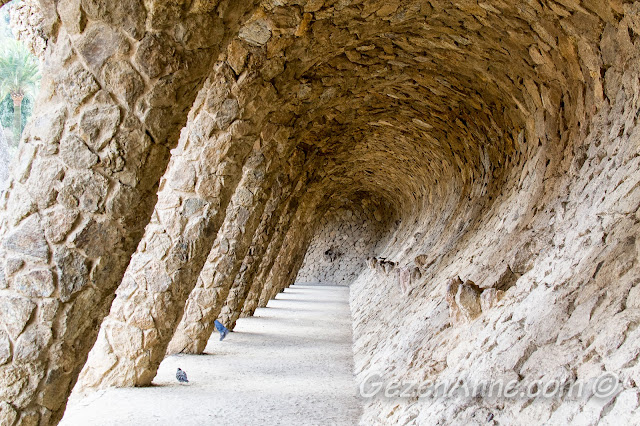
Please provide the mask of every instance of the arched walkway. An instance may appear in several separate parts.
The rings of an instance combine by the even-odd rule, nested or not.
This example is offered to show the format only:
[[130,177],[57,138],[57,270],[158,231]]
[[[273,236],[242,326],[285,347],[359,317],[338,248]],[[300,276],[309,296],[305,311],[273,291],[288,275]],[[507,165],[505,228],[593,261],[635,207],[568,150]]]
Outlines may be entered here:
[[[341,425],[356,424],[360,414],[360,404],[357,397],[357,386],[353,376],[352,334],[347,287],[294,285],[281,293],[264,308],[259,308],[253,317],[239,319],[235,331],[220,343],[216,332],[211,338],[203,355],[176,355],[165,358],[151,387],[102,390],[83,397],[73,395],[61,424],[66,426],[91,424],[100,425],[168,425],[172,424],[193,425],[214,424],[218,425],[331,424]],[[177,366],[186,371],[191,382],[181,386],[174,377]]]
[[[617,375],[615,393],[606,400],[504,399],[440,399],[435,402],[373,397],[364,402],[362,424],[471,424],[482,418],[501,424],[594,424],[628,416],[630,424],[639,424],[640,278],[640,0],[428,0],[224,0],[40,1],[47,47],[41,92],[0,205],[0,423],[12,426],[57,425],[72,389],[144,386],[163,379],[172,386],[103,394],[87,409],[119,424],[161,420],[171,424],[204,413],[225,417],[224,423],[267,422],[265,413],[280,412],[273,422],[326,423],[340,411],[324,401],[350,401],[332,392],[338,380],[329,353],[337,334],[327,310],[315,312],[314,296],[295,310],[272,308],[254,324],[264,324],[259,334],[236,334],[212,356],[169,359],[155,378],[168,349],[200,354],[208,342],[216,317],[230,323],[252,313],[294,283],[309,247],[314,271],[353,259],[352,265],[369,266],[350,286],[355,373],[361,383],[373,371],[389,382],[421,379],[456,382],[517,381],[523,387],[542,379],[563,384],[596,381],[606,372]],[[175,387],[171,360],[181,360],[193,383]],[[139,392],[154,403],[139,401],[129,413],[108,400],[118,395],[129,404]],[[342,237],[361,234],[365,227],[376,230],[369,247]],[[282,383],[287,394],[269,393],[273,383]],[[351,339],[340,340],[349,361]],[[330,221],[332,213],[344,207],[345,215]],[[147,420],[112,418],[130,414]],[[350,224],[347,212],[362,214]],[[247,388],[235,382],[245,376]]]

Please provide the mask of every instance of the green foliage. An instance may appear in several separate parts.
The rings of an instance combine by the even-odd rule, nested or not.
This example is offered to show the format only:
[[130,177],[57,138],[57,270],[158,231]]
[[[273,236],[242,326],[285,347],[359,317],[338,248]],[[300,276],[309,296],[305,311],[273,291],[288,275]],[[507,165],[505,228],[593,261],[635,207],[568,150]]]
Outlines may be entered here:
[[37,59],[19,42],[14,40],[4,39],[0,48],[0,99],[4,99],[9,93],[13,96],[18,95],[33,99],[35,95],[40,80],[39,65]]
[[[12,122],[13,142],[15,148],[18,144],[23,127],[30,115],[32,105],[39,87],[40,77],[38,60],[19,42],[13,39],[3,38],[0,43],[0,121],[3,126],[9,126],[8,122]],[[9,111],[13,112],[10,120]]]

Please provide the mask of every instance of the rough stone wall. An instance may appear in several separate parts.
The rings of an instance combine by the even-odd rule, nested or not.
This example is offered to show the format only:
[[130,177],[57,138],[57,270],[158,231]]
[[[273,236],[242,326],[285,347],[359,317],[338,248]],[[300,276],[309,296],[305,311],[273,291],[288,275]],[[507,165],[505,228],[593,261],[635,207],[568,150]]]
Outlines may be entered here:
[[[544,168],[547,155],[536,156],[537,173],[556,175],[557,179],[520,180],[515,175],[494,208],[485,213],[475,232],[441,254],[427,244],[409,245],[411,234],[419,228],[397,230],[399,243],[381,253],[402,265],[421,265],[424,277],[413,282],[408,293],[404,293],[397,277],[372,269],[361,275],[351,288],[356,371],[362,384],[373,373],[385,382],[443,383],[450,387],[459,380],[471,386],[488,381],[492,383],[517,381],[520,391],[540,379],[542,384],[557,380],[562,386],[579,381],[586,383],[586,393],[579,398],[561,396],[546,398],[478,398],[459,396],[420,399],[414,396],[385,398],[382,394],[367,400],[361,424],[418,424],[494,422],[501,424],[637,424],[640,372],[636,359],[640,349],[637,326],[640,313],[638,302],[638,208],[640,204],[638,162],[639,133],[635,125],[624,130],[630,111],[637,111],[635,101],[628,100],[626,112],[619,115],[609,108],[593,120],[586,141],[575,146],[579,156],[560,154],[560,174]],[[450,277],[474,280],[482,291],[472,302],[448,297]],[[619,392],[602,399],[593,394],[593,381],[607,371],[619,376]],[[461,322],[455,319],[455,309],[473,310],[475,302],[477,312]],[[498,298],[490,293],[506,283],[506,292]],[[514,214],[516,206],[522,206],[519,214]]]
[[4,189],[5,183],[9,176],[9,173],[11,161],[11,156],[10,151],[9,144],[5,135],[4,130],[0,124],[0,192]]
[[377,254],[377,245],[381,243],[381,237],[384,233],[388,224],[382,221],[387,218],[381,215],[382,209],[367,203],[360,209],[339,208],[329,212],[322,218],[317,226],[317,230],[306,253],[304,261],[296,278],[296,283],[331,285],[350,285],[366,266],[366,259]]
[[10,15],[10,26],[15,37],[27,46],[30,51],[39,59],[43,60],[47,42],[44,27],[44,20],[38,0],[22,0],[12,4],[9,11]]
[[[361,383],[375,373],[386,385],[401,382],[476,385],[485,381],[507,383],[513,379],[519,388],[516,397],[478,398],[460,393],[449,397],[387,396],[380,394],[367,399],[362,424],[598,424],[638,424],[639,389],[638,282],[640,182],[639,166],[640,128],[637,118],[640,82],[634,28],[640,22],[634,6],[606,2],[577,12],[574,5],[563,4],[586,21],[601,22],[616,13],[626,14],[595,28],[595,34],[583,31],[578,43],[582,89],[573,105],[566,101],[577,94],[567,88],[559,117],[544,113],[544,91],[539,92],[539,106],[531,105],[531,124],[523,135],[530,146],[497,191],[487,192],[494,200],[488,207],[472,197],[462,202],[462,210],[454,203],[432,210],[426,207],[418,216],[405,215],[390,244],[381,254],[402,268],[419,266],[422,277],[411,281],[405,293],[396,275],[387,275],[374,268],[362,275],[351,287],[356,369]],[[548,398],[526,395],[527,386],[539,380],[541,385],[555,380],[562,386],[582,380],[586,390],[580,397],[560,393]],[[602,397],[594,392],[593,383],[606,372],[619,377],[617,391]],[[565,30],[573,29],[565,19],[560,19]]]

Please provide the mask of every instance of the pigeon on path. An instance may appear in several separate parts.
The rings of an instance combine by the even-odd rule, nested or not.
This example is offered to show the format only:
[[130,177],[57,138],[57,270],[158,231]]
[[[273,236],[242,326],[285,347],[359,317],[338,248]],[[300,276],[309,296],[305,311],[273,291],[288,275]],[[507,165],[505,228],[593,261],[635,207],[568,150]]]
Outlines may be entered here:
[[188,381],[186,372],[185,372],[179,368],[178,367],[176,374],[176,378],[179,382],[183,383],[187,383],[190,381]]

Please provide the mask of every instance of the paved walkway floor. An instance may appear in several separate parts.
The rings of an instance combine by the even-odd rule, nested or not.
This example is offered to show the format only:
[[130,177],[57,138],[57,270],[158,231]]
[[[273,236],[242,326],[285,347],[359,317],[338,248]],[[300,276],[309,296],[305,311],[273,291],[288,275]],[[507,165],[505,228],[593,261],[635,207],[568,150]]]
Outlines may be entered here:
[[[222,342],[218,341],[218,334],[214,333],[203,355],[179,355],[167,357],[162,364],[152,387],[99,391],[82,398],[72,397],[61,425],[343,425],[358,424],[361,407],[354,378],[348,287],[294,285],[269,303],[267,308],[257,310],[254,317],[239,320],[235,330]],[[178,366],[187,372],[190,384],[180,384],[174,378]]]

